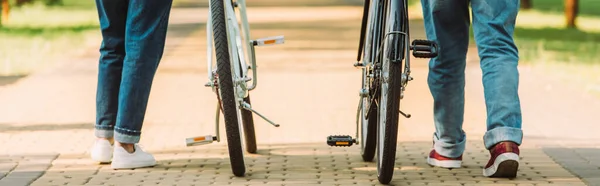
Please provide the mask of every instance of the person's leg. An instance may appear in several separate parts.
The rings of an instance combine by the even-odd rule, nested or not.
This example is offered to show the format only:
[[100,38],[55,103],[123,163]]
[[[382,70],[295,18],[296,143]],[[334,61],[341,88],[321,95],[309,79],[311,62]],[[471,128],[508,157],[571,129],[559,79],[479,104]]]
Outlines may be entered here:
[[119,93],[119,107],[115,130],[115,140],[120,143],[130,147],[139,142],[142,126],[144,119],[151,87],[155,73],[162,56],[165,44],[168,22],[172,0],[149,1],[147,0],[130,0],[127,21],[125,48],[127,54],[124,61],[122,78]]
[[518,92],[519,75],[517,67],[519,58],[517,48],[513,40],[513,35],[515,26],[515,22],[519,7],[519,0],[505,0],[501,1],[493,0],[472,0],[474,34],[481,60],[481,68],[483,72],[483,81],[487,113],[487,131],[484,137],[485,147],[489,149],[499,142],[508,141],[521,144],[523,134],[521,128],[522,117]]
[[96,5],[98,13],[101,30],[103,40],[100,49],[100,54],[96,99],[96,112],[95,135],[98,139],[95,144],[92,150],[92,159],[102,162],[110,162],[112,155],[112,150],[111,145],[113,138],[113,131],[116,123],[118,108],[118,95],[121,78],[122,67],[125,56],[125,27],[128,4],[126,0],[119,1],[107,0],[96,0]]
[[436,132],[434,135],[434,150],[441,155],[445,157],[454,158],[460,157],[464,151],[466,138],[462,128],[464,112],[464,96],[466,56],[469,40],[469,21],[468,0],[422,0],[424,19],[427,37],[427,39],[438,43],[439,49],[439,55],[435,58],[431,59],[429,65],[428,84],[434,100],[434,120],[436,128]]
[[490,159],[483,171],[484,176],[497,177],[516,177],[519,165],[519,146],[522,142],[523,134],[521,128],[522,120],[518,89],[519,76],[517,67],[519,58],[517,48],[513,40],[513,35],[515,23],[519,8],[519,0],[472,0],[473,22],[475,36],[481,60],[481,68],[483,72],[483,81],[487,113],[487,131],[484,137],[484,145],[490,152]]

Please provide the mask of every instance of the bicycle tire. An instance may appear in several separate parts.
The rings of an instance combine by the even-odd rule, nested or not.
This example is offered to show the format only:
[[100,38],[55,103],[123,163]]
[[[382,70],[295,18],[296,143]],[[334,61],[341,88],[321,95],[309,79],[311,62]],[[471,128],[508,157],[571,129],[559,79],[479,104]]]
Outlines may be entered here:
[[[379,80],[381,83],[381,89],[378,119],[378,130],[377,157],[378,179],[380,183],[387,184],[392,180],[395,165],[396,151],[398,132],[399,113],[402,88],[402,77],[404,57],[406,43],[404,39],[410,39],[401,35],[389,35],[390,38],[383,37],[381,41],[385,43],[382,54],[387,56],[381,58],[382,76]],[[384,20],[384,30],[385,34],[399,31],[406,32],[407,26],[405,1],[400,1],[390,0],[384,6],[388,15],[384,17],[391,20]]]
[[[390,82],[387,90],[388,94],[386,104],[385,111],[379,109],[379,113],[386,112],[386,117],[377,119],[385,119],[385,129],[381,130],[381,123],[378,123],[378,136],[379,136],[377,145],[378,151],[378,159],[377,163],[378,171],[378,180],[383,184],[387,184],[392,180],[395,163],[398,127],[399,113],[398,113],[400,102],[401,80],[401,64],[395,63],[389,63],[390,68],[389,75]],[[381,143],[382,137],[383,134],[383,140]],[[382,91],[381,95],[383,95]]]
[[[246,150],[249,153],[255,154],[257,151],[257,147],[255,131],[252,112],[244,109],[240,109],[242,116],[242,120],[244,133]],[[251,104],[251,102],[250,95],[243,99],[246,103]]]
[[[378,108],[376,106],[375,102],[379,102],[379,98],[377,97],[372,101],[370,96],[366,96],[363,100],[361,111],[361,154],[363,161],[368,162],[372,161],[374,159],[376,147],[377,123]],[[370,101],[372,102],[369,108],[368,112],[369,118],[365,118],[365,103]],[[366,74],[367,73],[363,74],[363,78],[365,78]],[[369,90],[374,90],[371,86]],[[376,92],[373,96],[374,95],[378,95]]]
[[[379,102],[378,91],[371,79],[368,79],[367,77],[372,69],[365,68],[363,74],[363,88],[368,88],[369,92],[369,96],[364,97],[362,101],[361,116],[361,154],[363,161],[368,162],[372,161],[375,156],[375,150],[377,146],[377,108],[377,102]],[[372,50],[369,47],[365,47],[365,50]],[[371,56],[365,56],[365,58],[371,58]],[[369,118],[366,118],[365,114],[368,114]],[[367,103],[369,104],[367,109]]]
[[[256,140],[255,129],[253,119],[253,113],[250,111],[242,108],[238,109],[240,110],[242,121],[242,125],[244,133],[244,135],[246,150],[249,153],[255,154],[257,151],[257,145]],[[249,92],[246,98],[244,98],[244,102],[249,103],[247,104],[251,105],[251,100]],[[242,69],[240,69],[240,74],[244,74]],[[240,66],[242,66],[241,63],[242,62],[240,59]],[[239,58],[241,56],[238,56],[238,60]]]
[[227,29],[225,15],[225,8],[223,0],[211,0],[211,14],[213,29],[213,33],[217,65],[217,71],[222,110],[224,117],[229,155],[232,171],[234,175],[240,177],[245,175],[245,167],[240,132],[240,127],[238,119],[238,110],[235,97],[233,81],[233,75],[231,72],[231,68]]
[[[377,19],[380,15],[370,11],[371,5],[371,1],[367,0],[364,5],[365,7],[363,15],[363,21],[361,31],[361,42],[358,47],[362,49],[363,57],[363,63],[365,66],[363,69],[363,77],[362,88],[367,88],[369,94],[362,100],[361,117],[361,154],[363,161],[368,162],[373,161],[375,155],[377,142],[377,128],[378,120],[377,122],[378,110],[377,104],[379,101],[378,92],[378,88],[371,75],[374,73],[374,66],[367,65],[372,62],[379,61],[376,52],[379,48],[380,36],[380,30],[377,26],[380,21]],[[368,111],[365,110],[367,105],[368,102]],[[364,115],[368,114],[368,118]]]

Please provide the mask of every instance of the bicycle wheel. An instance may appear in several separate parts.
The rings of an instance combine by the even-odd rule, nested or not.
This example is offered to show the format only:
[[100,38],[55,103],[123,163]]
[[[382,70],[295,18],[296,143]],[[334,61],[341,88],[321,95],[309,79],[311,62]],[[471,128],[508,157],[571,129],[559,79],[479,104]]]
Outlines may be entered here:
[[217,63],[217,71],[219,87],[219,91],[225,123],[226,132],[229,155],[230,160],[233,173],[236,176],[243,176],[245,173],[245,167],[240,132],[240,127],[238,123],[238,108],[236,104],[233,81],[234,75],[231,70],[230,56],[229,52],[228,35],[225,17],[225,8],[223,0],[211,0],[211,14],[213,29],[213,33]]
[[370,4],[373,3],[379,3],[377,2],[365,1],[365,12],[363,15],[363,29],[366,33],[361,33],[361,38],[364,38],[359,47],[362,46],[363,60],[364,67],[362,73],[362,88],[368,90],[368,94],[363,98],[361,106],[361,155],[364,161],[368,162],[372,161],[375,155],[376,146],[377,122],[378,109],[377,104],[379,101],[377,82],[373,77],[375,68],[369,64],[379,60],[377,54],[380,44],[380,14],[372,8],[378,8],[377,4]]
[[379,102],[379,98],[377,97],[371,100],[371,96],[366,96],[363,100],[361,111],[361,155],[364,161],[369,162],[373,160],[375,153],[376,148],[376,144],[377,114],[377,107],[375,102]]
[[[393,171],[395,166],[395,160],[397,140],[398,125],[399,113],[398,113],[400,101],[401,79],[401,64],[391,63],[387,60],[382,63],[383,71],[382,73],[388,72],[389,76],[381,78],[381,89],[377,130],[377,158],[378,178],[381,184],[385,184],[389,183],[393,175]],[[388,79],[387,82],[382,79]]]
[[[257,148],[256,141],[255,131],[253,119],[253,114],[252,112],[242,108],[238,109],[240,110],[242,121],[242,125],[244,133],[245,141],[246,151],[253,154],[257,152]],[[244,98],[244,102],[245,102],[251,105],[251,100],[249,92],[246,98]],[[240,74],[244,74],[244,69],[240,68]],[[239,59],[241,68],[242,67],[241,63],[243,62]],[[238,56],[238,60],[239,58],[241,56]]]
[[385,30],[387,37],[383,36],[384,42],[381,64],[380,83],[380,98],[378,124],[377,155],[378,181],[383,184],[387,184],[392,180],[395,163],[398,128],[400,102],[402,89],[402,62],[404,58],[405,46],[404,35],[396,34],[392,33],[399,31],[406,32],[405,6],[405,2],[401,1],[391,0],[384,5],[386,12]]
[[[257,152],[257,148],[255,131],[252,112],[249,111],[244,109],[240,109],[242,115],[243,127],[245,139],[246,151],[249,153],[255,153]],[[249,104],[251,104],[250,94],[248,97],[244,98],[244,101]]]

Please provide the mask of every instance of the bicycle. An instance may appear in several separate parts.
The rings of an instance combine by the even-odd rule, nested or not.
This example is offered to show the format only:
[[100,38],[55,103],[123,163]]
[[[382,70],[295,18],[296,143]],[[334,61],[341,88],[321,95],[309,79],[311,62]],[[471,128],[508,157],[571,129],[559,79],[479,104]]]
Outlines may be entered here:
[[[208,76],[209,82],[204,86],[211,87],[216,94],[218,102],[216,112],[216,135],[210,135],[186,138],[186,145],[191,146],[209,144],[215,141],[220,142],[219,129],[219,116],[222,111],[224,117],[229,155],[233,174],[239,177],[244,176],[246,171],[242,141],[246,143],[245,148],[248,153],[257,153],[257,148],[253,117],[252,112],[276,127],[280,126],[256,111],[252,109],[249,92],[257,87],[257,69],[255,53],[255,47],[279,44],[284,44],[284,36],[279,36],[250,40],[249,24],[246,14],[246,7],[245,0],[209,0],[209,17],[207,21],[207,54]],[[216,66],[213,65],[213,48],[216,56]],[[236,7],[242,22],[238,22],[236,15]],[[248,76],[248,70],[252,70],[252,77]],[[241,139],[242,134],[246,139]]]
[[413,51],[412,56],[419,58],[432,58],[437,56],[438,47],[436,43],[428,40],[415,40],[409,44],[408,5],[407,0],[365,0],[360,36],[357,61],[354,66],[362,69],[362,84],[359,93],[360,98],[356,118],[356,136],[353,140],[351,135],[330,136],[326,139],[329,146],[339,146],[348,147],[354,144],[360,144],[362,160],[368,162],[372,161],[376,152],[377,158],[377,174],[379,182],[387,185],[392,179],[395,163],[399,114],[409,119],[411,115],[400,110],[400,100],[404,98],[404,92],[409,81],[414,80],[410,75],[410,51]]

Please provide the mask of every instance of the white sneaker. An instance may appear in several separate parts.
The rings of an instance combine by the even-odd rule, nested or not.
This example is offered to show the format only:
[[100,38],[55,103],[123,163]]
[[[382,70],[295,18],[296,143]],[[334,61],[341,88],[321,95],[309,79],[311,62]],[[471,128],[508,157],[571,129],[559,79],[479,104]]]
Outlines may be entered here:
[[154,157],[150,154],[142,150],[143,149],[136,144],[134,146],[135,151],[132,153],[127,152],[123,147],[117,146],[114,147],[114,155],[113,160],[111,165],[113,169],[130,169],[137,168],[150,167],[156,165],[156,161]]
[[91,150],[91,159],[97,162],[104,163],[110,163],[113,155],[113,148],[109,141],[105,139],[99,139],[97,140],[96,140]]

